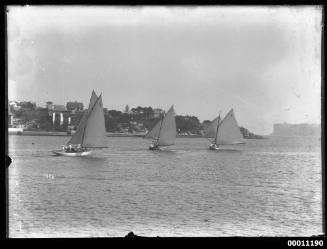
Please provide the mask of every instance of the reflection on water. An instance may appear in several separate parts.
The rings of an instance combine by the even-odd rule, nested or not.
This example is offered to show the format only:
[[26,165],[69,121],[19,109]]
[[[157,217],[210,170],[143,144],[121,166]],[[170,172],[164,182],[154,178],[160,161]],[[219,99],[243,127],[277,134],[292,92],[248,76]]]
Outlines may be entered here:
[[103,157],[95,156],[91,154],[91,155],[86,156],[82,157],[78,157],[74,158],[78,162],[85,164],[102,163],[106,161],[107,159]]
[[183,138],[177,139],[176,145],[167,147],[162,151],[148,151],[148,141],[141,138],[107,138],[108,148],[96,151],[88,157],[75,157],[53,156],[51,151],[56,149],[68,139],[64,137],[9,136],[9,153],[13,160],[9,170],[9,231],[11,237],[64,237],[125,236],[129,231],[144,236],[303,236],[322,233],[321,182],[321,160],[320,143],[317,139],[301,138],[250,140],[244,145],[224,146],[221,151],[210,151],[208,141],[198,138]]
[[242,153],[242,150],[236,149],[221,148],[217,151],[210,150],[210,151],[222,153]]
[[168,149],[164,148],[166,149],[154,150],[150,152],[161,154],[162,154],[162,153],[167,155],[172,154],[176,154],[177,152],[177,150],[172,150]]

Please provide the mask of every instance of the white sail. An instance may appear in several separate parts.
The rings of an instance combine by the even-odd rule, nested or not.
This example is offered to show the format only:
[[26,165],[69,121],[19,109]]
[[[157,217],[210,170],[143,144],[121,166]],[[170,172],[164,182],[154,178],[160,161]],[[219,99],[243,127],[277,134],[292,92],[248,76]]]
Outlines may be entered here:
[[103,109],[102,100],[102,96],[98,97],[93,90],[88,109],[84,114],[81,120],[76,132],[72,137],[67,144],[68,145],[70,144],[75,145],[79,144],[83,147],[92,148],[101,148],[106,147],[105,140],[105,125]]
[[219,116],[213,120],[206,129],[205,132],[205,136],[209,138],[215,138],[216,136],[218,121],[220,119]]
[[102,101],[102,97],[100,94],[100,96],[94,105],[89,114],[87,120],[87,126],[86,124],[83,140],[82,146],[85,147],[92,148],[90,147],[97,148],[101,148],[106,147],[105,139],[106,137],[104,114],[103,109]]
[[159,131],[162,123],[162,119],[160,119],[160,120],[145,136],[145,138],[154,139],[158,139]]
[[218,145],[231,144],[235,144],[244,143],[243,135],[242,134],[239,127],[234,114],[233,110],[232,108],[229,112],[220,123],[218,128],[217,143]]
[[176,129],[175,114],[173,106],[168,110],[168,111],[164,117],[164,118],[159,121],[154,127],[145,137],[146,138],[152,138],[157,139],[157,144],[160,146],[165,146],[172,145],[175,143],[176,135]]
[[167,113],[163,119],[160,133],[158,141],[158,145],[161,146],[166,146],[171,145],[175,143],[176,135],[176,130],[175,113],[173,107],[174,106],[172,106]]
[[212,122],[208,127],[205,133],[206,136],[210,138],[216,138],[216,133],[217,137],[216,142],[217,145],[221,145],[234,144],[244,143],[243,135],[240,131],[239,127],[234,114],[233,109],[231,109],[224,118],[224,119],[219,122],[218,133],[218,135],[217,132],[217,128],[218,122],[220,118],[218,117],[212,121]]
[[85,127],[87,118],[91,109],[94,105],[96,102],[98,98],[94,91],[92,91],[92,92],[88,108],[84,113],[81,119],[76,131],[69,141],[68,141],[66,145],[70,145],[71,144],[73,145],[82,144]]

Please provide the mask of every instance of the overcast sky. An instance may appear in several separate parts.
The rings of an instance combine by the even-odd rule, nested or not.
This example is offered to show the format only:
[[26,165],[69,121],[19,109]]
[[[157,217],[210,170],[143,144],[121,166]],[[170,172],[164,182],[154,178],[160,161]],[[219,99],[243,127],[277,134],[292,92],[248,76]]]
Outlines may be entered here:
[[281,122],[298,123],[320,123],[321,109],[321,8],[312,6],[308,7],[135,7],[41,7],[31,6],[19,7],[11,6],[7,15],[8,31],[8,100],[35,101],[37,105],[44,106],[46,101],[52,101],[57,104],[64,104],[68,101],[81,101],[87,106],[93,88],[98,94],[102,93],[104,107],[123,111],[127,103],[130,107],[143,106],[157,107],[167,110],[173,103],[177,115],[195,115],[202,121],[206,119],[213,120],[221,110],[223,116],[233,107],[239,124],[258,134],[268,134],[272,132],[273,124]]

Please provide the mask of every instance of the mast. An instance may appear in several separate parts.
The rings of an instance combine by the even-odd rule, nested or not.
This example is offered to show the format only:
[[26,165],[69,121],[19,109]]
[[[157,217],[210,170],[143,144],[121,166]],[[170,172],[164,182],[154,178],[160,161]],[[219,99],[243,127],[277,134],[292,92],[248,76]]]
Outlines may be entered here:
[[[100,95],[97,99],[93,106],[92,107],[91,111],[90,112],[89,111],[86,119],[86,123],[87,121],[95,106],[99,100],[102,95],[101,93]],[[87,122],[86,125],[85,124],[84,129],[82,139],[81,145],[83,145],[85,135],[85,131],[87,126]]]

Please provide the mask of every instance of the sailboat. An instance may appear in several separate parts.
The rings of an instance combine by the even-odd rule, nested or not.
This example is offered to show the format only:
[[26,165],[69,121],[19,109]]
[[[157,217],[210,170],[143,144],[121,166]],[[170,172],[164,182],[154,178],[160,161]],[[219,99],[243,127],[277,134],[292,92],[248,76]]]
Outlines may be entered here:
[[145,136],[145,138],[152,139],[154,141],[150,144],[149,149],[152,150],[160,150],[160,147],[173,145],[175,143],[176,135],[176,129],[175,114],[173,106],[171,106],[171,107],[165,115],[162,115],[160,120]]
[[220,115],[212,121],[205,131],[205,136],[208,138],[214,138],[209,147],[210,150],[220,150],[219,144],[220,145],[245,144],[243,137],[242,133],[241,133],[237,122],[234,113],[233,109],[231,109],[221,121]]
[[98,97],[93,90],[92,92],[89,105],[89,106],[82,117],[80,122],[76,131],[66,145],[62,146],[62,150],[53,151],[53,153],[57,155],[70,156],[86,156],[91,154],[92,149],[96,149],[107,148],[105,141],[105,125],[103,108],[102,101],[102,94]]

